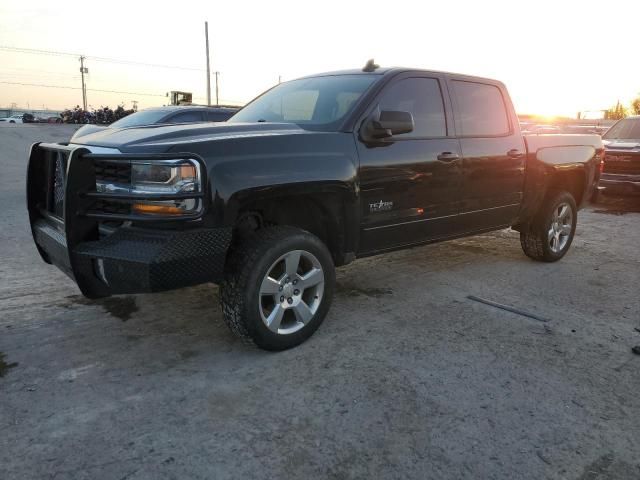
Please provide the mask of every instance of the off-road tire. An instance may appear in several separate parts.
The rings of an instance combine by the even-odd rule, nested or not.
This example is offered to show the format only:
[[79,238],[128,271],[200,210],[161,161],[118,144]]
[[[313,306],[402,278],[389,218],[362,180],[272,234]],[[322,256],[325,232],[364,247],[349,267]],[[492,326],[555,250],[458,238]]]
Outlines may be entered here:
[[[326,246],[319,238],[304,230],[287,226],[276,226],[261,229],[243,239],[233,246],[226,261],[224,279],[220,286],[220,299],[224,319],[231,331],[241,338],[252,342],[262,349],[274,351],[284,350],[297,346],[310,337],[321,324],[331,304],[335,282],[335,271],[332,258]],[[301,330],[288,334],[280,334],[269,330],[262,319],[260,312],[260,285],[270,266],[281,256],[293,250],[304,250],[313,254],[320,262],[324,275],[324,290],[321,302],[311,320]]]
[[[556,191],[549,194],[543,203],[538,213],[527,229],[521,231],[520,236],[521,245],[524,252],[527,256],[537,261],[548,262],[554,262],[559,260],[566,254],[570,247],[574,236],[577,222],[577,208],[575,200],[569,192],[563,191]],[[553,213],[558,206],[563,203],[568,204],[571,208],[573,218],[571,229],[568,239],[564,247],[558,252],[552,251],[548,237],[548,233],[551,227]]]

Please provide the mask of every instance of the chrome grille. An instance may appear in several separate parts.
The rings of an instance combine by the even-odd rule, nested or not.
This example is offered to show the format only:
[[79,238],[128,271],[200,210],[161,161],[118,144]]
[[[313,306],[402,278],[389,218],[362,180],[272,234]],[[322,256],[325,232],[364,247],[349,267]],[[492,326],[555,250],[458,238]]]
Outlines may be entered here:
[[605,156],[604,163],[603,173],[620,174],[630,174],[635,175],[640,174],[640,153],[613,153],[607,152]]

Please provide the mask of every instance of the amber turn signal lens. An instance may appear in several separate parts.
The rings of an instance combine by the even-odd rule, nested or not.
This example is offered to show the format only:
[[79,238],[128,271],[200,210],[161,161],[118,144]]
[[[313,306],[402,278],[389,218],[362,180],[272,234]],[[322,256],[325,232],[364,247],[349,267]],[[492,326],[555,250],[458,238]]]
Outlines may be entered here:
[[180,215],[186,213],[181,209],[173,206],[159,205],[133,204],[132,207],[133,211],[137,213],[148,214],[161,214],[176,215]]

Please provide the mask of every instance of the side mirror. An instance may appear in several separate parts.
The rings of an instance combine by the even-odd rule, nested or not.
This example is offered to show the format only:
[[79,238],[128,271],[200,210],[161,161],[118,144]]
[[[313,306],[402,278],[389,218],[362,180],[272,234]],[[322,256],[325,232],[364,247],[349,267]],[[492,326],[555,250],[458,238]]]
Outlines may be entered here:
[[397,135],[412,132],[414,129],[414,121],[411,113],[403,111],[380,111],[376,110],[364,123],[360,133],[364,141],[377,141]]

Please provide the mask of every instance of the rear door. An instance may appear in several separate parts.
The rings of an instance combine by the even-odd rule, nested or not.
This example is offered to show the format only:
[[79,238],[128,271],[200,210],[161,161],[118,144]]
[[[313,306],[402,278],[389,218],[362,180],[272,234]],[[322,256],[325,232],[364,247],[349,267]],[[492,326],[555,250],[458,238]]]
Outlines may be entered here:
[[435,74],[413,72],[400,75],[391,80],[372,103],[366,115],[371,113],[374,109],[409,112],[413,115],[415,127],[413,132],[394,136],[393,141],[382,144],[369,145],[357,139],[360,162],[360,181],[362,204],[362,223],[360,253],[369,253],[420,242],[448,234],[452,231],[452,222],[458,211],[462,176],[460,147],[454,132],[450,104],[443,78]]
[[456,126],[463,156],[462,164],[463,174],[461,196],[461,219],[467,232],[511,225],[518,215],[523,195],[525,167],[525,146],[514,111],[504,86],[498,82],[470,79],[466,77],[448,76],[448,83],[455,111]]

